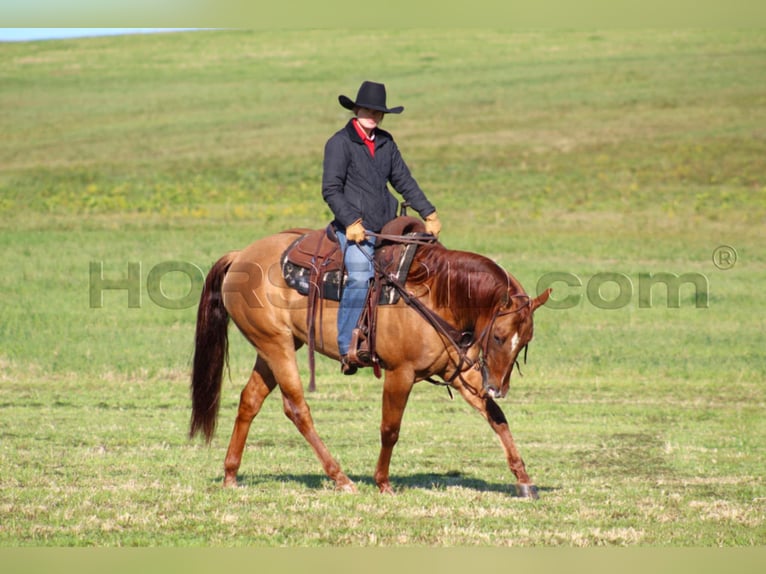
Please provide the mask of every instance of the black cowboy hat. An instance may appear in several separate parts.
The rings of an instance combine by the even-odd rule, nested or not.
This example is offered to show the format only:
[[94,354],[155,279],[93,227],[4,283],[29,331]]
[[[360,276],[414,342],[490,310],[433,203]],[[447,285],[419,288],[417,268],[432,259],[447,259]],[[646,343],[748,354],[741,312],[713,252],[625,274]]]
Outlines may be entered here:
[[344,95],[340,95],[338,99],[341,105],[345,108],[351,110],[358,106],[387,113],[400,114],[404,109],[403,105],[389,109],[386,105],[386,90],[384,84],[368,81],[364,81],[361,85],[357,93],[356,102]]

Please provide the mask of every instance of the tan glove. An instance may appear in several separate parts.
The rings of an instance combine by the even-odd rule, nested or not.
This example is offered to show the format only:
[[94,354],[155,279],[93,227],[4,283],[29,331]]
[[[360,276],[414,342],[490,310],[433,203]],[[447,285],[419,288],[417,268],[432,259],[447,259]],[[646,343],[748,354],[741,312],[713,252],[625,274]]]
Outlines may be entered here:
[[360,218],[352,223],[347,227],[345,232],[347,240],[354,243],[362,243],[365,239],[365,230],[362,223],[362,219]]
[[425,227],[426,233],[432,234],[433,236],[438,238],[442,226],[438,216],[435,211],[425,218]]

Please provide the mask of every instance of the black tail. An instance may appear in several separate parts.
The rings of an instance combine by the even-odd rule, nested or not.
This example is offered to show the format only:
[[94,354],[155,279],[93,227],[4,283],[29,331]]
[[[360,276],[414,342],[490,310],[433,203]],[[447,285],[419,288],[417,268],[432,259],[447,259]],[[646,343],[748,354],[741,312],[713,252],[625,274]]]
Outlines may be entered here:
[[227,254],[215,263],[208,274],[203,288],[198,309],[191,386],[192,410],[189,437],[193,438],[199,431],[203,432],[207,442],[211,442],[215,429],[219,407],[223,373],[224,367],[228,361],[228,330],[229,316],[223,304],[222,291],[223,280],[231,264],[231,254]]

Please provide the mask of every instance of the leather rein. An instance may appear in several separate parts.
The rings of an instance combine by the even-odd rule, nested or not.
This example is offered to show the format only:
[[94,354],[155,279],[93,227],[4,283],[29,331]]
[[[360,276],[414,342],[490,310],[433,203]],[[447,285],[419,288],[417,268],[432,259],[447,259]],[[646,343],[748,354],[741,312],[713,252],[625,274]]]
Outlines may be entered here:
[[[497,309],[489,322],[477,338],[472,331],[460,331],[407,291],[406,287],[391,274],[384,273],[373,257],[369,258],[379,277],[394,287],[405,302],[416,311],[450,344],[457,354],[458,360],[450,359],[456,368],[451,376],[440,381],[427,376],[424,380],[435,385],[446,386],[451,397],[450,387],[457,378],[464,382],[462,374],[470,368],[482,371],[483,389],[486,393],[489,389],[485,358],[488,353],[489,336],[498,317],[516,313],[529,306],[532,298],[525,294],[508,295],[512,298],[526,298],[526,303],[519,308],[506,310]],[[377,238],[400,243],[415,243],[421,245],[430,245],[436,242],[436,238],[432,236],[385,235],[371,232],[366,233]],[[478,343],[481,345],[478,358],[472,360],[468,355],[468,351]],[[470,385],[464,384],[473,394],[479,394]],[[527,345],[524,349],[526,362]],[[518,367],[518,360],[514,363]]]

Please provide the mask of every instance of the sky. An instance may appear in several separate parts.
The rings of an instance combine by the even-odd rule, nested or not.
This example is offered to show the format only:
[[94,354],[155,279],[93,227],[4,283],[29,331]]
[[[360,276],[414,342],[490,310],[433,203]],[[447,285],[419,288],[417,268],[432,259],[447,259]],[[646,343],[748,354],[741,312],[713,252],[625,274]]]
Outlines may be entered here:
[[57,39],[128,34],[162,32],[188,30],[188,29],[154,28],[0,28],[0,42],[5,41],[27,41]]

